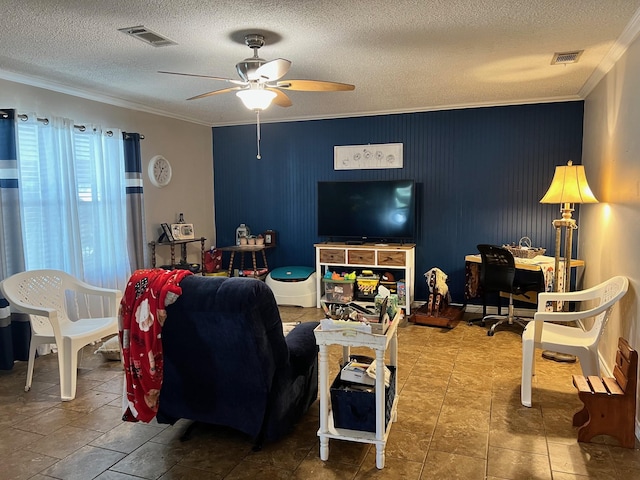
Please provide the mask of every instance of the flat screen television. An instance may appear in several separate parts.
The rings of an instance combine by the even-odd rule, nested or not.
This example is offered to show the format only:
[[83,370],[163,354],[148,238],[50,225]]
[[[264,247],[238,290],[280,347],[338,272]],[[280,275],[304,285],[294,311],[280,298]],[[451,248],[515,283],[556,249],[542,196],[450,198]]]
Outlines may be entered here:
[[416,189],[414,180],[389,180],[385,181],[346,181],[336,182],[322,181],[318,182],[318,236],[337,241],[347,240],[364,241],[409,241],[415,238],[416,210]]

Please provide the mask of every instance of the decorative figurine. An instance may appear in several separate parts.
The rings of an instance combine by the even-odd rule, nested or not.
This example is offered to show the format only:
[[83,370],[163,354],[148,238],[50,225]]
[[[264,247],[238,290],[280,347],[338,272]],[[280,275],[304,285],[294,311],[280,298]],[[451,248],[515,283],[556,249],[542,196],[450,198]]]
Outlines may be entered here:
[[427,307],[427,311],[428,315],[439,316],[441,308],[445,308],[450,301],[450,296],[448,286],[446,282],[448,277],[442,270],[436,267],[434,267],[424,273],[424,275],[430,291]]

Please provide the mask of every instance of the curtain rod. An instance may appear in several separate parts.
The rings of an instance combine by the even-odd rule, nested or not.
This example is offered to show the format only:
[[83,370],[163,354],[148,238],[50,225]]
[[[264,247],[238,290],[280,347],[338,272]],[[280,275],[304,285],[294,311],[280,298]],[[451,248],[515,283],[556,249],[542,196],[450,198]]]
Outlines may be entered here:
[[[86,126],[84,125],[74,125],[74,129],[75,128],[82,132],[86,131]],[[37,117],[37,121],[41,122],[47,125],[49,122],[48,118],[43,118]],[[21,119],[23,121],[27,121],[28,119],[28,115],[24,114],[18,114],[17,117]],[[108,136],[112,136],[113,134],[114,133],[110,130],[109,130],[105,132]],[[140,135],[140,139],[144,141],[144,135]],[[127,131],[122,133],[127,134]]]

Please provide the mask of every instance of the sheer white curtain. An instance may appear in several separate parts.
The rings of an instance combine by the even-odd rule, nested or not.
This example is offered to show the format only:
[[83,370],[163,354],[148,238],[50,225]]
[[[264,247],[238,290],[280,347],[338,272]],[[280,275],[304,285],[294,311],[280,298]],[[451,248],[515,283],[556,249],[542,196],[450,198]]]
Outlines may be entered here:
[[73,120],[50,116],[47,121],[38,120],[35,114],[29,114],[27,121],[17,121],[18,163],[26,269],[53,268],[63,270],[94,285],[123,290],[130,273],[126,239],[125,180],[122,132],[116,129],[104,132],[100,127],[87,125],[82,131],[74,126]]

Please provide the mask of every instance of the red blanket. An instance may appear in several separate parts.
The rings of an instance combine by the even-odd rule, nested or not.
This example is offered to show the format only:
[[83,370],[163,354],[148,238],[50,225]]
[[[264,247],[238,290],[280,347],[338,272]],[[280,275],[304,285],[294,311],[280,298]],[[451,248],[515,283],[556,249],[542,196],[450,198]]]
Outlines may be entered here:
[[157,414],[160,390],[163,376],[163,366],[161,330],[167,315],[165,308],[177,300],[182,291],[179,285],[180,281],[192,272],[184,270],[145,269],[136,271],[129,280],[122,299],[119,314],[119,335],[125,371],[126,389],[126,399],[123,420],[134,422],[141,421],[150,422]]

